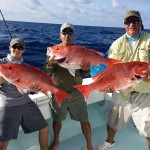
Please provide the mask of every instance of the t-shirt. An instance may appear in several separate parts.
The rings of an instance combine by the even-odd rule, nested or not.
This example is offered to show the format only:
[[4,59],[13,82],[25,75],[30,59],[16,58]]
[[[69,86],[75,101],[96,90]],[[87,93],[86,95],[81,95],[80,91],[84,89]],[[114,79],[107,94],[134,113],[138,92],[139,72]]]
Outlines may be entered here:
[[[6,81],[5,82],[1,84],[0,91],[0,107],[4,107],[17,106],[25,104],[31,101],[30,97],[28,95],[30,94],[28,93],[21,94],[16,87],[17,86],[15,86],[12,84]],[[6,58],[0,59],[0,64],[2,64],[13,63],[7,58],[9,57],[4,57]],[[24,63],[23,60],[21,63]],[[14,62],[17,63],[17,62],[18,61]],[[18,62],[20,63],[20,61]]]

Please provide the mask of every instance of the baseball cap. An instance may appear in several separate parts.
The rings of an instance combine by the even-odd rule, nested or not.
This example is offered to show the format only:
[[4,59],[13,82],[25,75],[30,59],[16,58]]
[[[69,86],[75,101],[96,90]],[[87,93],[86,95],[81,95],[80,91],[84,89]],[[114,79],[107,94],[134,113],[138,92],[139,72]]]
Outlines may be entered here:
[[18,38],[13,38],[10,42],[10,46],[12,47],[14,45],[18,43],[18,44],[22,45],[22,46],[25,50],[25,44],[22,39]]
[[60,34],[65,28],[69,28],[72,29],[72,30],[75,34],[75,29],[73,25],[74,24],[68,23],[64,23],[63,25],[62,23],[60,30]]
[[141,15],[140,15],[139,11],[133,10],[131,10],[127,12],[126,13],[124,17],[124,19],[126,19],[130,17],[139,17],[137,18],[141,19]]

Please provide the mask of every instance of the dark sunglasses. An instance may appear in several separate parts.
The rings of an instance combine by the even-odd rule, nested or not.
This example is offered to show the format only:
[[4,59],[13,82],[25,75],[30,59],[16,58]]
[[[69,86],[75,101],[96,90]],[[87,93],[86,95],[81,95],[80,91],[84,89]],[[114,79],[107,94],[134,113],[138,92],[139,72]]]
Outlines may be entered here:
[[138,19],[133,19],[131,20],[124,20],[124,24],[129,25],[132,23],[135,24],[137,24],[141,21]]
[[61,34],[65,35],[69,34],[67,35],[73,35],[75,33],[71,32],[61,32]]
[[21,46],[13,45],[12,48],[14,49],[23,50],[25,49]]

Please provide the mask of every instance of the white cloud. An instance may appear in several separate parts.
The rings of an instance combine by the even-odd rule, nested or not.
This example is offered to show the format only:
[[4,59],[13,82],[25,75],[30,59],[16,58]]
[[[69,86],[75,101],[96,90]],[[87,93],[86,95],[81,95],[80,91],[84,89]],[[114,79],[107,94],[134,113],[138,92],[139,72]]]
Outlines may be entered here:
[[112,6],[116,8],[116,7],[120,7],[119,6],[118,0],[112,0]]
[[92,1],[90,0],[74,0],[75,2],[80,3],[88,3]]
[[[150,12],[149,7],[150,1],[148,0],[139,0],[137,3],[137,0],[133,0],[133,2],[130,0],[123,1],[121,0],[112,0],[110,4],[110,0],[56,0],[20,0],[0,0],[0,9],[1,9],[6,20],[22,21],[50,23],[55,23],[72,22],[73,24],[84,25],[108,26],[114,26],[121,27],[123,26],[122,21],[124,15],[127,10],[132,9],[136,9],[140,11],[141,13],[146,26],[150,26],[149,23],[150,21],[149,16]],[[1,15],[0,18],[1,20]]]

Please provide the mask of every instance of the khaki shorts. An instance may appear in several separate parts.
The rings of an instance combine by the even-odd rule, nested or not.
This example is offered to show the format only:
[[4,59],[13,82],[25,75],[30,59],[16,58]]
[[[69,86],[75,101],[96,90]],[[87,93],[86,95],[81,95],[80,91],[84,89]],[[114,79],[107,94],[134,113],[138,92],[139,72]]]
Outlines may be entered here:
[[[117,131],[123,130],[123,129],[127,123],[131,116],[133,120],[133,121],[140,133],[146,136],[146,137],[150,137],[150,94],[148,93],[143,93],[133,92],[131,95],[131,97],[129,102],[125,102],[118,93],[113,93],[112,97],[112,101],[108,117],[108,125],[112,128]],[[119,101],[120,99],[120,104],[122,105],[119,105]],[[115,100],[116,98],[116,102],[115,104]]]
[[70,93],[69,94],[73,97],[64,100],[60,107],[58,106],[54,97],[53,95],[52,100],[52,107],[55,109],[51,109],[52,111],[52,116],[54,121],[61,121],[65,119],[67,115],[68,111],[69,112],[72,119],[77,121],[84,122],[88,122],[88,118],[87,105],[82,94],[77,90],[74,91]]

